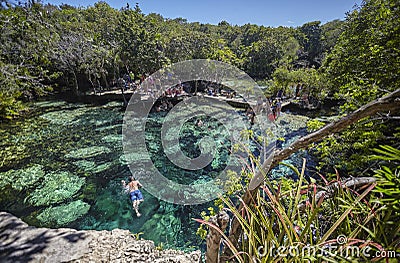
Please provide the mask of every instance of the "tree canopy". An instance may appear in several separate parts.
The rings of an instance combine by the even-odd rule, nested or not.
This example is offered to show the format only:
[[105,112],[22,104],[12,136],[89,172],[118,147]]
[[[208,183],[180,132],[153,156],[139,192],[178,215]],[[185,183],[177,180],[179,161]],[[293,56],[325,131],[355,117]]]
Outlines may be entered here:
[[85,8],[72,6],[65,4],[58,6],[31,1],[14,4],[5,0],[0,7],[1,36],[0,41],[2,51],[0,57],[0,101],[0,118],[13,118],[21,110],[18,102],[52,92],[65,92],[76,96],[96,86],[108,86],[116,79],[131,71],[137,77],[143,74],[150,74],[167,64],[190,59],[208,58],[230,63],[244,70],[251,76],[259,80],[270,79],[276,68],[283,67],[289,69],[296,68],[319,67],[326,52],[332,48],[340,31],[342,21],[333,21],[322,26],[319,21],[308,23],[298,28],[284,27],[274,28],[248,24],[242,26],[232,25],[223,20],[217,25],[195,23],[188,23],[184,18],[168,19],[156,14],[143,14],[139,6],[127,6],[118,10],[101,1]]

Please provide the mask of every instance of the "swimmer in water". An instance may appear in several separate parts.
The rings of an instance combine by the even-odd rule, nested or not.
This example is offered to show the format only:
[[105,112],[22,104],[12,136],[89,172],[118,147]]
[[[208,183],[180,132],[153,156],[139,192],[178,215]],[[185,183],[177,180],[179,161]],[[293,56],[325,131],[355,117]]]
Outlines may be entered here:
[[141,215],[139,212],[139,207],[140,203],[144,201],[143,196],[140,190],[139,191],[139,187],[143,187],[142,186],[138,180],[137,180],[132,176],[129,177],[130,182],[127,185],[126,182],[123,180],[122,182],[123,186],[129,194],[130,196],[130,200],[132,201],[132,205],[136,213],[137,217],[140,217]]

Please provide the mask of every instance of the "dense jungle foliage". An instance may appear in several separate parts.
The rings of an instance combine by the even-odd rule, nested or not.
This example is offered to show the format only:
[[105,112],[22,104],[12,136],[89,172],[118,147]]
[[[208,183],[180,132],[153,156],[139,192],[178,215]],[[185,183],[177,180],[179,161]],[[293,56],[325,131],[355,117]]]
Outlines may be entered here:
[[322,64],[325,56],[334,46],[342,30],[344,22],[336,20],[323,25],[318,21],[307,23],[297,28],[282,27],[274,28],[248,24],[241,26],[232,25],[222,20],[218,25],[191,23],[182,18],[168,19],[156,14],[144,15],[138,6],[133,7],[127,6],[119,10],[114,9],[104,2],[99,2],[86,8],[78,8],[65,4],[60,6],[46,5],[29,0],[26,4],[14,5],[4,1],[0,7],[1,38],[0,77],[1,85],[0,98],[1,102],[0,113],[1,118],[13,118],[21,108],[20,101],[59,91],[66,91],[71,95],[78,95],[97,86],[107,87],[113,84],[114,80],[131,71],[137,80],[142,74],[150,74],[168,64],[189,59],[209,58],[229,63],[239,67],[257,80],[267,80],[276,79],[277,88],[299,82],[303,82],[318,87],[327,87],[326,83],[321,83],[321,78],[317,70]]

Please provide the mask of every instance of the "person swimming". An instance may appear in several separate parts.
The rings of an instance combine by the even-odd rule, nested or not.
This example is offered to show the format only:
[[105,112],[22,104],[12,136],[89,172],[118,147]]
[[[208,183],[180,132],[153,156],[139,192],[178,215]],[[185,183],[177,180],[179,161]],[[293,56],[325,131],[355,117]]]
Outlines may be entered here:
[[140,203],[144,201],[143,195],[139,189],[139,187],[143,187],[142,186],[138,180],[137,180],[132,176],[129,177],[129,181],[128,185],[124,180],[121,181],[126,192],[129,193],[130,197],[131,202],[132,200],[132,205],[136,213],[137,217],[140,217],[141,215],[139,212],[139,207]]

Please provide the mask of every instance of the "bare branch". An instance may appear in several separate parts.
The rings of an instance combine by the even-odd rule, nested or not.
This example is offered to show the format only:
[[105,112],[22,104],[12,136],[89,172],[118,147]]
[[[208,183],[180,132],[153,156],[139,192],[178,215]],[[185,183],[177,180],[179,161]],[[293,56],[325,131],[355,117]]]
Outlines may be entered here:
[[[326,187],[322,190],[317,192],[315,198],[317,204],[321,198],[328,199],[326,198],[331,198],[335,196],[335,194],[339,188],[355,188],[376,182],[376,179],[372,177],[358,177],[356,178],[350,178],[346,180],[341,182],[337,182]],[[309,201],[309,199],[307,199],[303,201],[298,205],[298,208],[302,210],[305,209],[307,201]]]

